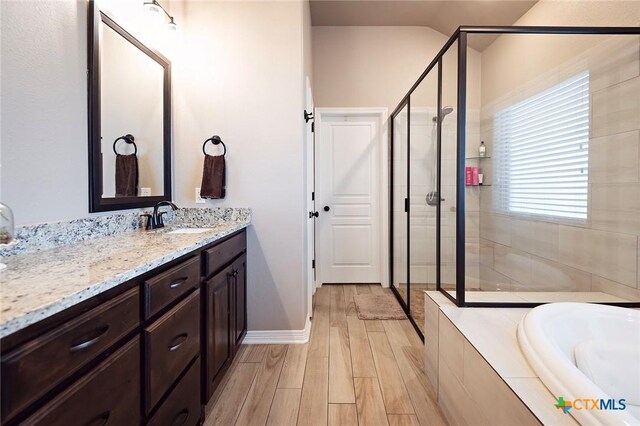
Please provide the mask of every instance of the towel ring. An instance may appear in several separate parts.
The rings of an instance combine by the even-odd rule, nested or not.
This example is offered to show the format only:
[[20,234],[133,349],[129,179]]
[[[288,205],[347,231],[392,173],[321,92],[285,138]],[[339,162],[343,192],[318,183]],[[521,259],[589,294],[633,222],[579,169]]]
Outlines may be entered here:
[[116,145],[119,140],[123,140],[128,144],[132,144],[134,148],[134,155],[137,155],[137,146],[134,141],[135,141],[135,139],[133,135],[129,134],[116,138],[113,144],[113,150],[116,155],[121,155],[116,150]]
[[210,138],[204,141],[202,148],[203,154],[207,155],[205,148],[207,142],[211,142],[213,145],[217,145],[222,144],[223,148],[223,151],[222,156],[225,156],[227,151],[226,146],[219,136],[215,135]]

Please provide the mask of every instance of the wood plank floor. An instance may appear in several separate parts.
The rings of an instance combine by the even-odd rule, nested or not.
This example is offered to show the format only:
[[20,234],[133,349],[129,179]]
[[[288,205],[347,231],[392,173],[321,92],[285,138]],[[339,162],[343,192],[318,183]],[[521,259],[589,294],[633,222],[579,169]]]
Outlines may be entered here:
[[352,296],[358,294],[391,292],[377,285],[331,285],[320,288],[314,297],[314,309],[310,342],[303,345],[244,345],[207,408],[208,414],[204,425],[278,425],[368,425],[446,425],[445,421],[429,388],[423,368],[423,350],[421,341],[408,321],[388,320],[358,320]]

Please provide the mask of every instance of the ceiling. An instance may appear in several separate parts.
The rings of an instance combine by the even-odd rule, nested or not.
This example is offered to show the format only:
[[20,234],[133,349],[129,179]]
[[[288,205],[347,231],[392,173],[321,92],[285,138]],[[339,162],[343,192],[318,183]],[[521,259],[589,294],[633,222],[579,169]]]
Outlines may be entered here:
[[[310,0],[312,26],[427,26],[446,35],[451,35],[460,25],[512,25],[534,5],[537,0],[454,0],[436,1],[428,0],[416,1],[394,0]],[[469,38],[469,45],[478,50],[484,50],[496,37],[483,36]]]

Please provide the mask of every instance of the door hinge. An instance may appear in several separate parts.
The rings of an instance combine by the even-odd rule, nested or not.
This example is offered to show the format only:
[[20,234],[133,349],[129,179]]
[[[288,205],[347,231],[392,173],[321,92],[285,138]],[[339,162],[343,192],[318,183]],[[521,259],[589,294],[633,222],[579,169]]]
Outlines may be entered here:
[[312,192],[311,195],[311,200],[314,201],[315,201],[315,192]]
[[404,209],[405,213],[408,213],[409,211],[409,199],[407,198],[405,198],[404,203]]
[[304,116],[305,122],[309,122],[309,121],[314,119],[314,115],[313,112],[310,113],[305,110],[304,111]]
[[305,109],[304,111],[304,118],[306,123],[309,123],[307,122],[312,121],[311,126],[311,130],[313,134],[315,131],[315,120],[314,113],[312,112],[307,112]]
[[315,269],[315,259],[313,259],[312,262],[312,269]]

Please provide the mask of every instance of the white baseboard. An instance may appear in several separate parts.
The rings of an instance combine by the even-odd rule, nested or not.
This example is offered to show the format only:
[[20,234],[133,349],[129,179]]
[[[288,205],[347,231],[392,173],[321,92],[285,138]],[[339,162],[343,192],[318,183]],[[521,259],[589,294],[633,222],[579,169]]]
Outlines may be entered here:
[[300,330],[272,330],[252,331],[248,331],[243,341],[243,344],[300,344],[307,343],[309,340],[311,327],[311,322],[308,317],[304,329]]

